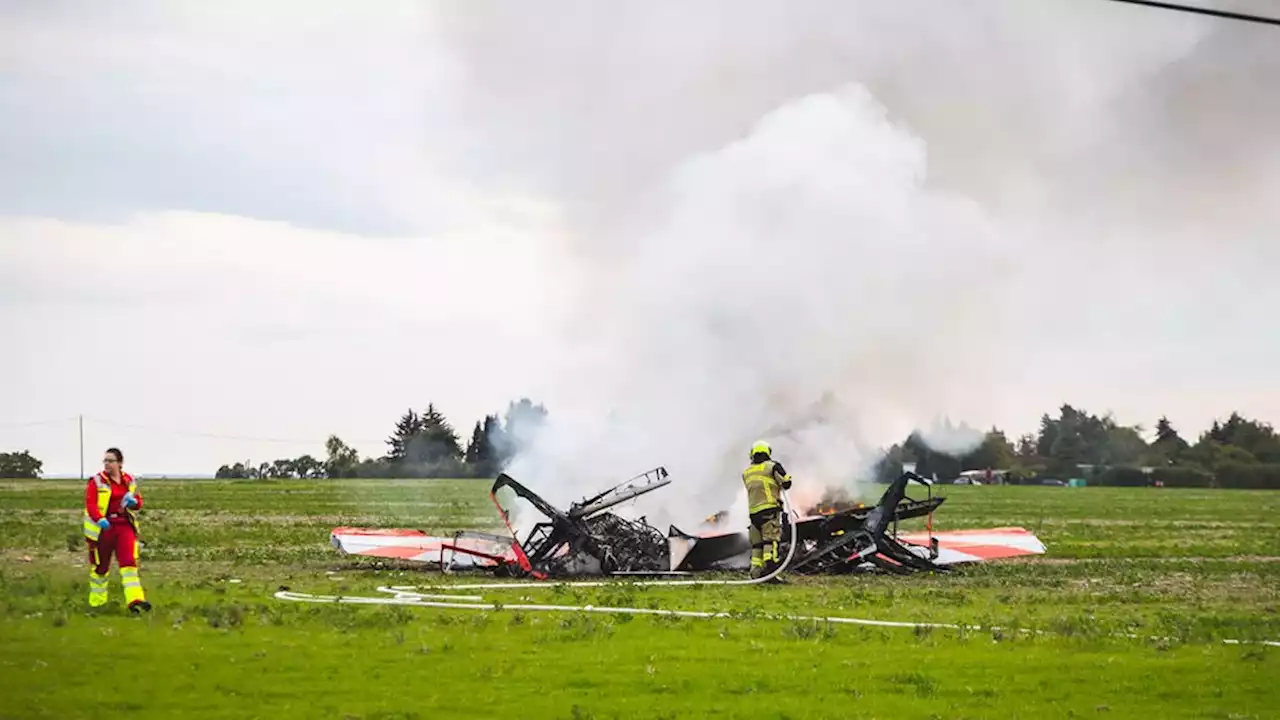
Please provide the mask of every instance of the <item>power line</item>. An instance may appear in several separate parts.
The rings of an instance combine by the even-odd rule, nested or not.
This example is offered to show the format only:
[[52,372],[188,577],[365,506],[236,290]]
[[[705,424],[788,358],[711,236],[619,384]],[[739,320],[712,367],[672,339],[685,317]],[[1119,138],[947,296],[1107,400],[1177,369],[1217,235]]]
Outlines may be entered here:
[[77,417],[70,417],[68,418],[61,418],[44,420],[21,422],[10,422],[0,423],[0,427],[5,428],[13,428],[30,427],[55,424],[64,423],[73,423],[77,421]]
[[[21,428],[64,424],[69,425],[84,421],[106,426],[139,430],[161,434],[177,436],[235,441],[301,445],[311,445],[322,444],[328,438],[311,438],[307,439],[238,435],[185,430],[167,427],[125,422],[86,415],[42,420],[11,422],[0,422],[0,429]],[[364,439],[344,439],[344,442],[365,445],[378,445],[386,442],[385,437],[376,440]]]
[[1250,14],[1217,10],[1202,7],[1190,6],[1152,0],[1113,0],[1111,1],[1191,13],[1250,22],[1280,26],[1280,18],[1259,16]]
[[[138,424],[85,416],[86,420],[105,425],[142,430],[171,435],[251,442],[255,442],[300,445],[308,445],[323,444],[324,439],[304,439],[231,435],[193,431],[189,431]],[[370,444],[384,443],[385,439],[376,440],[358,439],[349,441],[344,439],[347,443]]]

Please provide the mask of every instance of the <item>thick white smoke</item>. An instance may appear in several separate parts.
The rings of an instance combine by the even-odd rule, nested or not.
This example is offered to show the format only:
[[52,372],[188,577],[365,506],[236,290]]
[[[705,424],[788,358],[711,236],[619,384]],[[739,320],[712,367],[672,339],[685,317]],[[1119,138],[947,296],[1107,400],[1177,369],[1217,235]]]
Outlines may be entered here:
[[[850,483],[873,462],[860,424],[900,417],[898,428],[935,410],[938,376],[959,369],[960,362],[917,353],[903,337],[918,334],[944,346],[960,340],[965,318],[1000,312],[982,293],[964,292],[944,308],[920,300],[935,294],[913,290],[1001,270],[1003,255],[979,210],[970,202],[927,187],[924,143],[887,119],[885,109],[860,85],[796,100],[765,116],[744,138],[716,151],[692,157],[675,170],[658,209],[665,221],[621,259],[618,271],[597,282],[597,361],[572,373],[583,413],[552,413],[552,426],[512,471],[559,493],[606,480],[609,467],[623,473],[665,463],[679,484],[677,505],[695,514],[730,506],[741,493],[737,475],[756,436],[769,438],[808,494],[829,484]],[[966,362],[969,378],[982,368]]]
[[[1,105],[27,110],[2,117],[14,192],[0,193],[6,211],[57,217],[0,217],[0,322],[14,324],[17,345],[47,352],[0,355],[0,376],[22,378],[0,420],[86,415],[200,432],[189,438],[102,426],[146,470],[207,470],[233,458],[323,452],[315,443],[334,431],[368,457],[382,454],[387,423],[410,405],[434,402],[466,437],[472,421],[522,394],[547,404],[553,424],[512,472],[563,503],[662,462],[679,483],[642,503],[700,516],[742,497],[737,478],[749,441],[770,438],[804,490],[849,479],[874,452],[920,426],[933,444],[961,450],[973,436],[935,419],[1021,434],[1062,402],[1149,426],[1166,414],[1187,438],[1234,410],[1265,419],[1280,412],[1272,377],[1280,359],[1274,324],[1280,261],[1280,45],[1274,28],[1098,0],[707,0],[694,4],[453,2],[309,0],[262,5],[241,0],[211,4],[116,2],[101,13],[36,2],[0,14]],[[76,468],[62,429],[38,427],[38,453],[55,473]],[[112,343],[141,349],[138,359],[85,367],[80,350]],[[1233,9],[1273,12],[1275,0],[1204,0]],[[207,349],[177,357],[151,351],[188,338]],[[306,438],[295,447],[203,436]],[[124,404],[87,402],[107,382]]]
[[[1258,30],[1100,3],[977,0],[964,4],[815,2],[798,9],[764,2],[708,3],[674,12],[599,4],[562,9],[552,25],[533,7],[472,3],[447,11],[440,27],[468,82],[457,108],[474,121],[465,164],[489,172],[500,167],[510,183],[562,206],[579,274],[546,280],[578,291],[562,328],[523,354],[542,367],[550,424],[509,471],[560,505],[660,463],[676,482],[641,504],[651,517],[687,524],[727,506],[746,517],[739,475],[752,440],[770,439],[810,502],[828,485],[849,485],[875,460],[875,450],[946,415],[958,420],[996,416],[1010,397],[1051,409],[1076,387],[1105,388],[1161,352],[1161,336],[1136,341],[1135,326],[1151,334],[1148,312],[1198,302],[1173,269],[1219,264],[1201,283],[1230,292],[1242,273],[1257,273],[1257,229],[1280,225],[1262,190],[1278,176],[1275,156],[1213,155],[1207,132],[1234,132],[1277,147],[1265,120],[1277,120],[1277,101],[1248,99],[1239,81],[1219,92],[1196,81],[1201,61],[1223,62],[1261,88],[1280,54]],[[1177,207],[1179,199],[1224,175],[1255,182],[1227,201]],[[978,438],[925,434],[939,447],[961,453]],[[1078,347],[1077,328],[1118,343],[1106,348]],[[1193,117],[1162,112],[1184,101],[1209,105]],[[1253,212],[1221,224],[1229,206]],[[1155,248],[1169,268],[1151,272]],[[1230,108],[1253,104],[1254,114],[1236,117]]]

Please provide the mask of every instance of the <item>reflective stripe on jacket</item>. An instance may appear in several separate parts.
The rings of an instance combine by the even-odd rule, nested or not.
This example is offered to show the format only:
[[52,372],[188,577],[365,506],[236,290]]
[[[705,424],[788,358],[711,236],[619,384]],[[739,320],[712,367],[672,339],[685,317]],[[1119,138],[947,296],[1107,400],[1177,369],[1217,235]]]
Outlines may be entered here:
[[780,507],[779,498],[780,480],[778,476],[779,464],[772,460],[748,466],[743,473],[743,480],[748,493],[748,512],[752,514],[764,510]]
[[[97,519],[107,516],[112,493],[112,483],[102,472],[91,477],[86,488],[85,506],[82,512],[82,532],[89,541],[96,541],[102,531],[97,524]],[[121,473],[121,480],[141,505],[141,500],[135,479],[127,473]],[[133,510],[121,508],[130,525],[137,529],[136,515]],[[90,496],[93,497],[92,507],[97,513],[90,513]]]

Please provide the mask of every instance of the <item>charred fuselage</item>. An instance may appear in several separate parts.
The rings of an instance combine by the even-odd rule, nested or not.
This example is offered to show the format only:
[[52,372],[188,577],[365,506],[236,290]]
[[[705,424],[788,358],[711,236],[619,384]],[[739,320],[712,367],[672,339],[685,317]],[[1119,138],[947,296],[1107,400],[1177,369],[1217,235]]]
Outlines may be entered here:
[[[750,554],[746,531],[690,534],[671,525],[665,535],[642,518],[631,521],[607,510],[671,483],[664,467],[658,467],[562,511],[504,473],[496,479],[490,494],[512,533],[515,561],[501,565],[501,574],[552,577],[584,575],[680,573],[740,567]],[[908,546],[897,538],[898,522],[931,515],[944,500],[934,496],[916,500],[906,495],[907,484],[914,481],[930,488],[932,484],[914,473],[905,473],[889,485],[876,505],[793,519],[784,517],[782,553],[790,551],[791,523],[795,523],[796,547],[787,571],[802,573],[835,573],[877,568],[893,572],[946,569],[930,562],[937,547]],[[536,523],[523,541],[519,540],[497,495],[505,488],[528,502],[547,519]]]
[[667,569],[666,540],[660,531],[641,519],[633,521],[607,511],[612,507],[669,484],[670,480],[666,468],[658,467],[593,497],[572,505],[568,511],[561,511],[504,473],[497,478],[490,494],[515,538],[509,514],[498,499],[499,492],[507,488],[534,506],[547,519],[537,523],[523,541],[515,540],[517,562],[503,569],[508,573],[550,577],[648,571],[657,573]]

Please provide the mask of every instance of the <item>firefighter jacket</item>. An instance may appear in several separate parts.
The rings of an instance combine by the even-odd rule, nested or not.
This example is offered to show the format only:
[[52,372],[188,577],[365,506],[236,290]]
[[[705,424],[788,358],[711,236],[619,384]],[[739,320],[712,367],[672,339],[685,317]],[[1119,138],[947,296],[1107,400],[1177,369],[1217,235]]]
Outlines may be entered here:
[[780,489],[790,488],[791,478],[779,462],[767,460],[763,462],[750,465],[743,473],[743,479],[748,495],[748,514],[754,514],[761,511],[780,507]]
[[[137,488],[136,480],[129,474],[121,473],[121,483],[114,483],[103,473],[99,473],[90,478],[86,486],[82,522],[83,534],[89,541],[98,541],[101,530],[97,524],[98,520],[105,517],[112,521],[123,520],[137,530],[137,520],[135,511],[141,509],[143,500]],[[132,509],[124,508],[122,501],[125,493],[132,493],[138,505]]]

